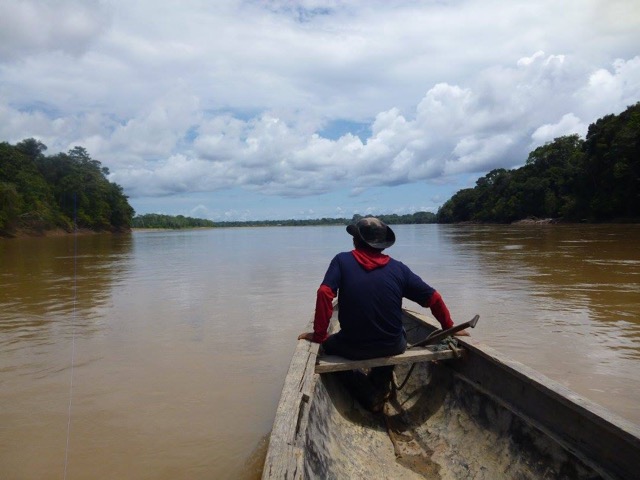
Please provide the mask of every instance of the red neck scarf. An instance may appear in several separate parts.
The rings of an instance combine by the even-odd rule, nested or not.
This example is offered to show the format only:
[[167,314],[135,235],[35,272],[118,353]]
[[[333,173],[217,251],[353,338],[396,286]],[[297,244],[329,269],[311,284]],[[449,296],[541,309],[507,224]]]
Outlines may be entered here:
[[378,251],[369,249],[356,248],[351,252],[359,264],[363,266],[368,271],[385,266],[389,263],[390,257]]

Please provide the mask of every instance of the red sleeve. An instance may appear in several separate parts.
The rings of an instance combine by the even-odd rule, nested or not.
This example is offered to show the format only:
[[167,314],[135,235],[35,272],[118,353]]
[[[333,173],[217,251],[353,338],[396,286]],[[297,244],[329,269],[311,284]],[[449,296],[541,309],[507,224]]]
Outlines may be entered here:
[[317,295],[314,322],[314,329],[313,342],[322,343],[328,337],[327,332],[333,311],[333,300],[337,294],[328,286],[322,283],[317,292]]
[[430,309],[435,318],[439,321],[443,329],[447,329],[453,327],[454,323],[453,322],[449,311],[440,294],[436,290],[424,306]]

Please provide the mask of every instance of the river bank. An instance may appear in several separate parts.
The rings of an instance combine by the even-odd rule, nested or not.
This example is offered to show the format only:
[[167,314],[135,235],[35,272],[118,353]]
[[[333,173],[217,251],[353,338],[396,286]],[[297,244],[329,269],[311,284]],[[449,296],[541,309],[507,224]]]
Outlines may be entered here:
[[10,233],[4,232],[0,232],[0,240],[5,239],[33,238],[42,237],[59,237],[71,235],[82,235],[111,234],[118,234],[129,233],[133,230],[104,230],[100,231],[84,228],[80,228],[70,231],[60,228],[44,230],[18,229]]
[[[84,228],[68,231],[61,228],[46,230],[20,229],[10,233],[0,232],[0,239],[22,238],[35,237],[55,237],[78,234],[83,235],[102,234],[106,233],[119,234],[137,232],[161,232],[183,230],[183,231],[202,230],[225,228],[234,228],[264,226],[264,227],[297,226],[303,227],[307,225],[292,225],[284,224],[262,225],[249,224],[245,225],[217,225],[213,227],[158,228],[140,227],[136,227],[124,230],[105,230],[97,231]],[[572,222],[564,220],[560,218],[546,218],[528,217],[523,219],[512,222],[508,225],[574,225],[578,224],[601,225],[636,224],[640,223],[640,219],[632,218],[621,218],[605,222],[591,222],[587,221],[577,222]],[[500,225],[492,222],[470,221],[454,223],[457,225]],[[325,224],[319,224],[313,226],[335,226],[335,223],[327,223]],[[390,224],[394,226],[397,224]]]

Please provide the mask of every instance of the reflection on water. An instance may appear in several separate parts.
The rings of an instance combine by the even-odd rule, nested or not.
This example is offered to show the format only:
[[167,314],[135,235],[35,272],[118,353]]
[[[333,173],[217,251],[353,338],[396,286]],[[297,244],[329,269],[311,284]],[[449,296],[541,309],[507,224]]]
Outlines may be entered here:
[[[0,243],[0,254],[2,268],[0,276],[0,308],[3,313],[0,317],[0,346],[4,351],[14,345],[19,349],[22,339],[34,343],[51,341],[50,336],[69,334],[73,323],[71,319],[73,312],[77,310],[79,321],[75,326],[77,334],[89,333],[99,328],[99,320],[102,316],[101,310],[107,304],[111,291],[112,285],[126,276],[126,257],[131,248],[131,236],[92,235],[80,237],[66,236],[51,238],[33,238],[17,240],[5,240]],[[76,291],[77,282],[82,284],[82,289]]]
[[451,245],[453,257],[464,262],[467,282],[474,284],[474,304],[483,311],[484,327],[476,333],[484,342],[541,371],[587,397],[607,406],[640,424],[640,374],[637,369],[640,358],[640,268],[640,225],[556,225],[552,226],[451,226],[438,229],[444,242]]
[[[34,479],[61,478],[64,465],[70,386],[71,337],[76,337],[68,478],[154,478],[255,478],[296,337],[311,318],[316,289],[333,254],[350,248],[350,238],[341,227],[278,228],[205,230],[184,232],[141,232],[120,236],[103,235],[0,241],[0,470],[7,478]],[[472,336],[640,424],[640,255],[638,226],[396,226],[397,244],[387,252],[408,265],[442,293],[456,321],[468,320],[477,312],[482,318]]]
[[[583,327],[590,323],[596,330],[604,331],[610,326],[619,340],[636,338],[640,333],[640,250],[637,246],[640,239],[640,229],[636,226],[562,226],[520,227],[503,227],[500,235],[496,235],[496,227],[473,227],[462,229],[441,229],[442,234],[452,244],[456,256],[464,257],[472,253],[476,262],[496,290],[505,289],[512,295],[518,291],[537,300],[535,304],[536,312],[547,317],[558,327],[573,323]],[[640,350],[634,349],[626,352],[634,358],[640,358]]]

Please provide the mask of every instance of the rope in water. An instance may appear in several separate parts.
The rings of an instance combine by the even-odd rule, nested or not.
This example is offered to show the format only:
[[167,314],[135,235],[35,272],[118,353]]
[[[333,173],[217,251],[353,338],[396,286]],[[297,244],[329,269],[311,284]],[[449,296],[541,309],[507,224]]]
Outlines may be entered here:
[[68,459],[70,443],[71,424],[72,412],[73,386],[76,344],[75,339],[76,309],[77,301],[77,225],[76,198],[74,194],[74,225],[73,258],[73,303],[72,310],[71,333],[71,344],[72,342],[71,353],[70,380],[69,391],[68,415],[65,454],[63,479],[66,480],[68,468]]

